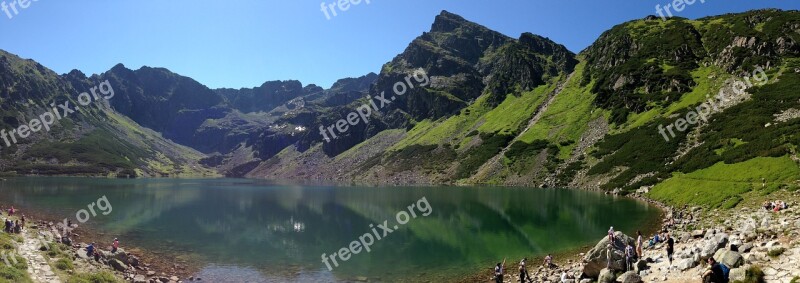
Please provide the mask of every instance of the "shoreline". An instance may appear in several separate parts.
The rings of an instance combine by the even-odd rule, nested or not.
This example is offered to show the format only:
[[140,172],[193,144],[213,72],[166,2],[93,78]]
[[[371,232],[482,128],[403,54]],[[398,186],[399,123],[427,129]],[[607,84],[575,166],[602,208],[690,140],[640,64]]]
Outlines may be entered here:
[[[81,269],[88,270],[105,270],[113,273],[126,282],[134,282],[135,275],[143,275],[147,278],[164,278],[170,281],[192,281],[201,279],[192,277],[200,271],[199,263],[184,261],[175,254],[161,253],[137,246],[129,246],[124,244],[124,239],[122,239],[118,253],[123,253],[130,257],[135,259],[136,264],[125,263],[125,271],[117,270],[106,261],[111,259],[105,253],[100,263],[92,259],[87,262],[78,262],[86,253],[85,246],[93,241],[96,245],[96,251],[101,253],[105,252],[110,253],[111,244],[115,237],[98,231],[89,224],[83,224],[77,225],[73,223],[73,228],[70,229],[70,235],[71,244],[68,245],[70,254],[74,256],[75,270]],[[56,217],[40,211],[23,210],[15,214],[15,217],[23,215],[26,217],[26,233],[36,231],[52,231],[56,235],[50,243],[60,243],[63,229],[57,225],[62,221],[55,221]],[[3,217],[8,217],[6,211]],[[176,278],[180,280],[171,280]]]

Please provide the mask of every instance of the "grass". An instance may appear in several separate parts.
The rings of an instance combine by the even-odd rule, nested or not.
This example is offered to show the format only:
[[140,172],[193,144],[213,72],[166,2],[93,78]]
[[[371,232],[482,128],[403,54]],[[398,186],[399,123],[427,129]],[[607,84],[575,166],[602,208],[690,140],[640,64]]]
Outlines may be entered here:
[[[587,86],[580,86],[580,80],[584,73],[585,62],[581,62],[577,67],[572,79],[567,83],[562,91],[543,114],[537,123],[526,132],[521,135],[519,140],[526,143],[532,143],[537,140],[545,140],[550,141],[555,144],[561,144],[562,142],[579,140],[581,136],[586,130],[590,121],[603,115],[604,111],[594,107],[592,103],[595,95],[590,92],[591,85]],[[577,143],[571,143],[567,145],[559,145],[560,153],[559,157],[565,159],[569,156]]]
[[[20,256],[16,255],[16,243],[20,239],[19,236],[6,233],[0,233],[0,251],[1,251],[7,254],[13,253],[16,260],[10,267],[4,264],[0,264],[0,283],[13,282],[33,282],[27,272],[27,261]],[[10,259],[9,262],[13,262]]]
[[55,266],[57,269],[66,271],[67,270],[73,270],[74,268],[74,266],[72,260],[67,258],[61,258],[56,261]]
[[94,273],[85,273],[77,274],[72,276],[65,281],[68,283],[121,283],[122,281],[118,279],[115,275],[107,271],[101,271]]
[[781,255],[786,252],[786,248],[780,247],[780,248],[769,250],[768,253],[769,256],[775,258],[780,256]]
[[697,205],[716,208],[718,207],[727,208],[735,207],[742,199],[741,195],[757,188],[761,189],[762,179],[768,184],[784,184],[793,181],[800,173],[800,169],[789,157],[759,157],[744,162],[733,164],[718,163],[706,169],[699,170],[688,174],[676,173],[670,178],[654,187],[649,194],[651,198],[678,206],[686,204]]
[[745,279],[743,280],[739,280],[733,282],[735,283],[764,283],[766,282],[764,278],[765,275],[762,269],[758,266],[752,266],[746,270],[745,273]]

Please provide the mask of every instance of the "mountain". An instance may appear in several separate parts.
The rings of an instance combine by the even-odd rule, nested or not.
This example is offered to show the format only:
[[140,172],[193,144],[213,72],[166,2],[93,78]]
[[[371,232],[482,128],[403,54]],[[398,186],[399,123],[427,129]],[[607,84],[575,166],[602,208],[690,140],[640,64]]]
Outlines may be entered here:
[[[386,130],[332,157],[319,150],[286,150],[251,172],[248,177],[326,179],[372,183],[449,183],[579,187],[626,192],[649,191],[652,197],[670,203],[698,203],[716,206],[735,206],[745,193],[763,193],[761,189],[800,188],[797,152],[800,98],[794,90],[800,76],[798,49],[800,15],[797,11],[759,10],[690,20],[676,17],[663,21],[651,16],[615,26],[577,56],[543,38],[524,33],[517,41],[496,35],[494,45],[485,49],[463,48],[472,52],[443,52],[438,42],[458,42],[458,37],[441,40],[441,33],[456,35],[457,26],[476,26],[446,13],[439,15],[432,31],[415,40],[408,50],[384,67],[383,78],[398,65],[427,68],[471,78],[480,95],[453,98],[474,98],[454,112],[420,115],[410,112],[407,127]],[[445,68],[424,62],[454,62]],[[435,50],[439,59],[430,59]],[[700,120],[698,111],[707,117]]]
[[[87,77],[77,70],[61,76],[31,60],[25,60],[4,51],[0,51],[0,114],[0,128],[6,132],[17,131],[17,142],[2,143],[0,166],[0,171],[29,175],[95,175],[128,177],[145,176],[217,176],[215,172],[204,168],[197,163],[203,155],[192,149],[173,143],[154,131],[137,125],[128,118],[110,109],[108,102],[101,98],[86,106],[82,106],[80,93],[96,91],[103,82],[98,76]],[[28,138],[22,138],[23,127],[39,128],[38,132],[28,133]],[[112,87],[108,94],[121,90]],[[48,127],[44,126],[48,120],[53,122]]]
[[[653,198],[676,204],[691,202],[719,206],[734,206],[748,193],[800,187],[797,148],[800,143],[800,94],[795,93],[800,81],[799,11],[760,10],[695,19],[649,17],[620,24],[603,33],[591,46],[576,54],[547,38],[525,32],[515,39],[445,11],[436,17],[429,31],[421,34],[377,73],[337,81],[329,90],[295,81],[269,81],[255,88],[213,90],[165,69],[144,67],[134,71],[119,65],[105,73],[88,77],[76,71],[59,76],[41,66],[9,54],[2,56],[2,122],[12,126],[32,101],[46,101],[58,93],[77,93],[107,80],[117,93],[106,105],[75,118],[83,128],[51,133],[47,141],[30,140],[30,149],[42,144],[57,148],[51,141],[84,138],[90,128],[146,131],[146,138],[117,138],[107,143],[112,148],[131,148],[129,160],[149,160],[136,149],[153,150],[152,141],[175,151],[191,148],[191,154],[166,154],[166,158],[185,158],[226,176],[370,183],[448,183],[514,185],[552,187],[580,187],[621,192],[648,191]],[[23,162],[47,163],[42,154],[5,155],[3,170],[29,174]],[[365,122],[348,124],[346,131],[333,132],[338,122],[376,102]],[[125,165],[143,172],[158,172],[147,162]],[[59,163],[79,153],[75,150],[60,153]],[[101,164],[100,160],[84,159],[85,166]]]

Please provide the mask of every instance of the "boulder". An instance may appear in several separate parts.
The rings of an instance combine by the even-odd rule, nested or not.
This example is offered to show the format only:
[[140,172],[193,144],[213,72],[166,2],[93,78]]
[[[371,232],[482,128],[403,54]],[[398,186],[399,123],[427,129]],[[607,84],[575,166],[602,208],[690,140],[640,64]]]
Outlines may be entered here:
[[126,265],[130,265],[130,257],[124,250],[120,248],[117,252],[113,253],[112,253],[108,251],[103,251],[103,254],[105,258],[110,259],[115,259],[120,261]]
[[643,283],[642,279],[636,272],[632,271],[628,271],[617,278],[617,282],[626,283]]
[[703,230],[695,230],[691,232],[691,237],[696,238],[702,238],[704,235],[705,234]]
[[111,259],[108,264],[113,268],[118,271],[120,272],[124,272],[127,268],[127,266],[122,262],[116,259]]
[[714,255],[719,248],[717,243],[716,243],[712,241],[707,241],[702,243],[700,247],[699,256],[704,260]]
[[144,275],[139,274],[139,275],[134,276],[133,280],[131,280],[135,283],[147,283],[148,281]]
[[637,261],[634,267],[636,272],[640,272],[647,269],[648,267],[647,261],[645,260],[640,260],[638,261]]
[[[588,252],[587,252],[583,259],[585,263],[583,270],[583,273],[592,278],[597,278],[600,274],[601,270],[608,267],[607,251],[607,247],[610,243],[608,237],[604,237]],[[621,232],[616,232],[612,246],[612,250],[611,269],[621,271],[625,269],[623,248],[628,244],[634,245],[636,240],[629,236],[628,236]]]
[[714,258],[719,262],[726,265],[730,268],[736,268],[742,266],[744,263],[744,259],[741,254],[737,252],[724,249],[720,249],[715,253]]
[[614,283],[616,279],[615,275],[613,271],[608,269],[609,268],[605,268],[600,271],[600,273],[598,279],[598,283]]
[[738,251],[744,253],[751,252],[749,251],[753,248],[753,244],[751,243],[746,243],[744,244],[738,248],[740,250]]
[[687,259],[683,259],[679,260],[675,263],[675,267],[682,271],[684,271],[690,269],[694,267],[698,264],[694,259],[689,258]]
[[733,268],[730,270],[729,277],[730,282],[740,281],[744,281],[746,277],[746,271],[749,266],[744,266],[737,268]]

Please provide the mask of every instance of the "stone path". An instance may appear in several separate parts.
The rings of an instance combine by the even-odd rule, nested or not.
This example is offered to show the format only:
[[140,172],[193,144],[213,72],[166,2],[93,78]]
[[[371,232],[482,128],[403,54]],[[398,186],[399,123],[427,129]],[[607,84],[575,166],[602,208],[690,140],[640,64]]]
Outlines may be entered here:
[[49,283],[60,283],[58,276],[54,273],[43,254],[38,249],[41,245],[37,235],[29,229],[25,229],[22,235],[24,239],[23,243],[18,248],[18,254],[27,260],[28,272],[33,280],[34,282]]

